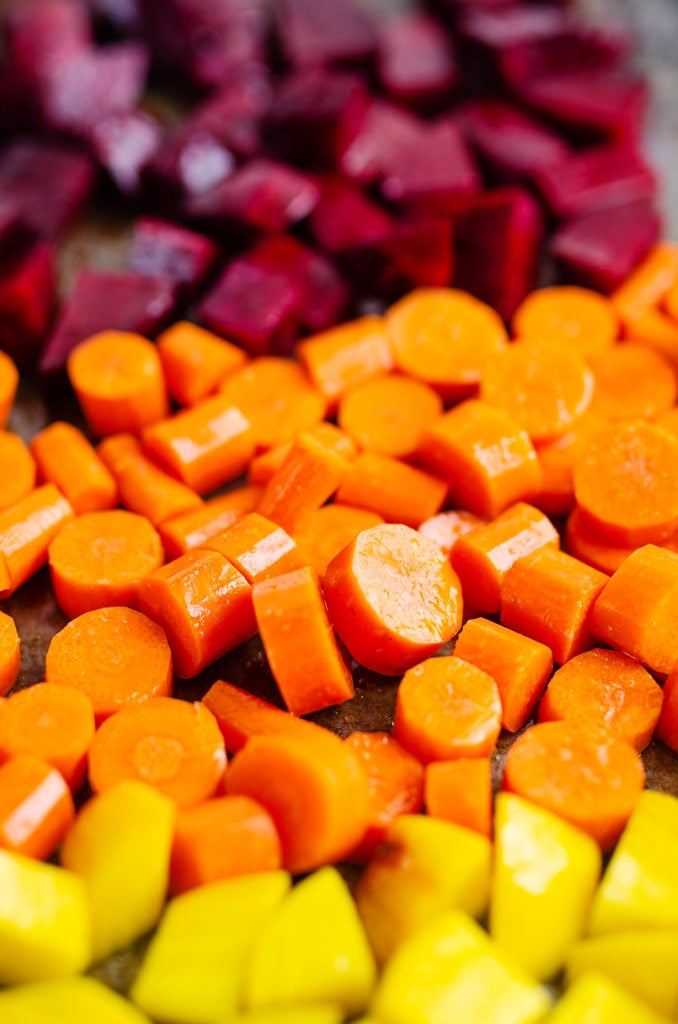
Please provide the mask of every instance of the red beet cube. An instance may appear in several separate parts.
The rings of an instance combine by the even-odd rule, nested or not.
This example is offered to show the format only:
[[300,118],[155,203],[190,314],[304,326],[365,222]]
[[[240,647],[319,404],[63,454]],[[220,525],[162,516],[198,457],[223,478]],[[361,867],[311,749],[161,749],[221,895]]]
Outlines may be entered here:
[[276,7],[276,29],[283,53],[293,66],[319,66],[337,63],[354,63],[366,61],[373,55],[377,44],[377,35],[374,23],[365,11],[348,0],[340,0],[334,3],[323,3],[316,0],[278,0]]
[[10,7],[5,19],[5,30],[9,62],[17,70],[30,76],[40,75],[47,64],[69,59],[70,55],[92,47],[92,37],[86,9],[78,0],[22,0]]
[[624,144],[615,144],[592,148],[581,153],[572,155],[570,159],[560,164],[543,168],[536,177],[537,184],[547,204],[557,216],[566,218],[633,201],[652,198],[656,191],[656,181],[654,173],[634,148]]
[[452,225],[449,219],[440,217],[404,220],[393,224],[390,234],[375,247],[380,258],[375,261],[374,279],[369,281],[371,290],[390,299],[395,299],[409,290],[418,287],[442,287],[450,285],[453,268],[453,236]]
[[159,123],[149,115],[141,111],[134,110],[116,114],[112,114],[93,125],[89,139],[91,148],[98,160],[120,191],[124,193],[135,193],[140,186],[142,168],[148,163],[160,146],[162,133]]
[[0,155],[0,194],[17,212],[22,221],[38,235],[55,237],[79,214],[89,198],[94,181],[94,168],[91,160],[87,155],[68,145],[45,140],[19,139],[8,146]]
[[140,0],[88,0],[88,4],[97,19],[101,20],[106,28],[110,28],[119,36],[138,36],[142,34],[143,27],[140,4]]
[[555,165],[569,157],[570,149],[562,139],[547,127],[514,107],[499,101],[488,100],[471,103],[465,108],[462,123],[462,129],[466,138],[490,178],[499,182],[510,182],[533,179],[536,172],[545,167]]
[[195,130],[209,133],[240,157],[246,158],[256,155],[261,147],[261,121],[271,106],[272,88],[269,74],[261,65],[246,67],[235,82],[230,83],[211,96],[194,110],[190,122]]
[[322,180],[320,199],[310,218],[310,228],[320,247],[333,254],[349,255],[367,246],[372,246],[391,234],[393,221],[389,215],[361,191],[338,176],[330,176]]
[[645,256],[659,237],[661,225],[660,219],[650,200],[642,200],[624,205],[596,211],[566,222],[554,234],[550,243],[550,250],[568,280],[609,293],[621,285]]
[[550,73],[522,81],[516,88],[522,99],[537,110],[546,114],[569,132],[620,137],[637,137],[641,130],[647,106],[648,95],[646,82],[638,76],[622,72],[611,72],[585,69],[564,73]]
[[173,224],[150,217],[144,217],[136,222],[129,261],[130,269],[140,274],[166,277],[176,282],[182,299],[189,299],[199,290],[214,266],[219,250],[209,238]]
[[401,139],[412,140],[416,138],[420,122],[410,112],[379,99],[374,99],[370,105],[360,131],[341,155],[340,168],[344,175],[354,181],[363,184],[370,184],[379,180],[384,176],[391,152],[399,148]]
[[56,278],[53,246],[51,242],[39,242],[26,250],[22,247],[19,255],[5,257],[0,265],[0,333],[1,345],[22,368],[31,366],[41,347],[55,307],[56,291]]
[[377,69],[382,86],[393,98],[415,108],[427,110],[437,109],[447,101],[458,85],[459,72],[450,37],[435,19],[419,12],[412,12],[384,22],[380,32]]

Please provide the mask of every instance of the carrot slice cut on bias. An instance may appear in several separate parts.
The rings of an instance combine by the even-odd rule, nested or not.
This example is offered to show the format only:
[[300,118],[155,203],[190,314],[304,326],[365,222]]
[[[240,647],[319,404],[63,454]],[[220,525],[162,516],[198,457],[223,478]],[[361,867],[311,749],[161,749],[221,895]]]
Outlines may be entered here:
[[533,338],[553,342],[575,352],[586,359],[611,348],[619,334],[620,324],[614,307],[609,299],[591,290],[575,286],[562,285],[538,289],[531,293],[522,303],[512,318],[514,334],[521,339]]
[[203,702],[215,716],[225,740],[226,749],[231,753],[237,752],[254,736],[280,734],[298,736],[303,740],[306,735],[323,731],[321,727],[277,707],[269,702],[223,680],[217,680],[203,698]]
[[351,389],[341,400],[338,411],[338,423],[364,450],[394,457],[405,457],[416,451],[423,431],[442,413],[442,402],[440,396],[426,384],[408,377],[390,374],[366,382]]
[[112,435],[99,444],[97,451],[116,479],[121,502],[128,510],[146,516],[156,528],[167,520],[202,506],[202,500],[192,489],[170,475],[143,454],[139,442],[129,434]]
[[75,816],[75,811],[70,791],[63,778],[53,766],[33,756],[20,754],[12,757],[0,767],[0,848],[29,857],[44,859],[51,855],[64,837]]
[[16,434],[0,429],[0,478],[2,485],[0,492],[0,511],[12,506],[29,494],[35,485],[36,475],[36,464],[33,456],[22,439]]
[[222,533],[204,542],[203,548],[221,553],[251,583],[304,567],[305,563],[293,538],[281,527],[255,512],[246,515]]
[[66,523],[73,519],[73,510],[69,503],[52,483],[37,488],[16,504],[0,513],[0,555],[2,559],[0,566],[0,597],[4,598],[9,596],[47,562],[49,546]]
[[441,478],[391,457],[370,452],[363,452],[355,458],[346,471],[336,496],[338,501],[374,512],[383,517],[386,521],[402,523],[415,528],[438,512],[444,502],[448,488],[447,483]]
[[332,412],[338,399],[351,388],[365,381],[389,372],[393,367],[393,355],[386,331],[386,323],[380,316],[366,316],[338,326],[300,342],[297,347],[297,354],[317,388],[326,398]]
[[487,521],[465,510],[450,510],[441,512],[420,524],[418,532],[438,545],[443,552],[449,556],[454,548],[458,539],[480,526],[484,525]]
[[383,517],[374,512],[337,502],[333,502],[305,515],[295,533],[295,539],[303,556],[319,575],[323,576],[331,560],[364,530],[383,523]]
[[492,828],[492,796],[491,763],[489,758],[462,758],[452,761],[434,762],[427,765],[425,771],[425,793],[424,800],[427,812],[430,816],[443,819],[490,837]]
[[100,510],[113,509],[118,501],[117,486],[114,478],[83,433],[69,423],[59,421],[51,424],[33,438],[31,448],[42,478],[57,485],[77,515]]
[[186,321],[179,321],[158,336],[157,346],[170,396],[180,405],[193,405],[212,394],[228,375],[243,366],[247,361],[247,354],[240,348],[197,325]]
[[[678,246],[667,243],[658,243],[647,256],[612,296],[611,300],[627,331],[633,335],[637,322],[659,304],[678,280]],[[636,337],[643,336],[636,333]]]
[[20,670],[21,657],[20,650],[20,640],[14,619],[8,614],[0,611],[0,696],[7,694],[15,684]]
[[595,387],[591,410],[607,420],[630,419],[652,419],[667,411],[675,404],[678,391],[675,370],[667,358],[648,346],[630,341],[615,346],[611,349],[592,358],[590,364],[595,379]]
[[503,789],[513,792],[561,817],[594,838],[604,850],[610,849],[619,837],[643,789],[644,771],[641,758],[629,743],[606,730],[578,721],[560,721],[539,724],[528,729],[510,748],[506,758],[503,782]]
[[226,530],[246,514],[253,511],[261,498],[262,488],[253,486],[243,486],[227,493],[208,500],[197,508],[190,510],[165,521],[158,528],[167,555],[171,558],[175,558],[197,547]]
[[575,507],[570,514],[566,523],[565,544],[568,552],[579,560],[596,569],[609,575],[615,572],[635,547],[616,543],[607,539],[606,535],[594,529],[580,508]]

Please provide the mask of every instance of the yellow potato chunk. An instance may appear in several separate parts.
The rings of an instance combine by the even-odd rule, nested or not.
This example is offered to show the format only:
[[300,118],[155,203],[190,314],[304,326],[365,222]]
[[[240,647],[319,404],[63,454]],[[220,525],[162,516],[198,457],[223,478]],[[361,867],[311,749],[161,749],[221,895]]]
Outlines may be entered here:
[[313,1005],[276,1008],[239,1014],[226,1019],[220,1024],[340,1024],[344,1019],[343,1009],[335,1006],[317,1004]]
[[665,1018],[661,1017],[616,986],[612,981],[593,971],[580,977],[568,990],[547,1020],[546,1024],[666,1024]]
[[150,1024],[150,1020],[129,1002],[106,986],[91,978],[81,977],[30,984],[0,993],[0,1020],[5,1024]]

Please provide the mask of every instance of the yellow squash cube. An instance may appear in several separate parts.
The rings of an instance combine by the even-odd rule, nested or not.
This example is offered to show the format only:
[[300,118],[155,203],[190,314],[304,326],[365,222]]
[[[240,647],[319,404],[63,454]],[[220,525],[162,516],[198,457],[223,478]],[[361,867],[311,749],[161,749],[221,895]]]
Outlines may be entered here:
[[547,1020],[545,1024],[666,1024],[665,1018],[661,1017],[616,986],[612,981],[593,971],[580,977],[567,991]]
[[128,1001],[106,986],[91,978],[81,977],[32,984],[0,992],[0,1021],[4,1024],[150,1024],[149,1019]]
[[226,1019],[220,1024],[340,1024],[344,1019],[344,1014],[342,1009],[336,1006],[316,1004],[316,1005],[284,1007],[243,1013]]

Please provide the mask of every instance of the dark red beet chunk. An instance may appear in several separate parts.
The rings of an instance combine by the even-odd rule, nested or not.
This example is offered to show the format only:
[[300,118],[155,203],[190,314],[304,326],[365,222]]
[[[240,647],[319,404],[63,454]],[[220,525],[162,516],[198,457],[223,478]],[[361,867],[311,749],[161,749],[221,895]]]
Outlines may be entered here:
[[602,146],[571,156],[569,160],[560,164],[542,169],[537,176],[537,183],[546,202],[557,216],[566,218],[637,200],[654,198],[656,190],[656,180],[653,172],[634,148],[623,144]]
[[498,101],[488,100],[469,104],[464,111],[462,129],[467,140],[490,178],[498,182],[514,182],[518,180],[532,180],[540,169],[557,164],[569,157],[571,151],[564,141],[546,126],[512,106]]
[[54,310],[56,295],[56,281],[54,252],[52,242],[39,242],[15,257],[7,256],[0,264],[0,344],[22,368],[30,366],[40,350]]
[[435,19],[419,12],[413,12],[385,22],[381,29],[378,54],[378,75],[384,89],[395,99],[413,107],[425,110],[439,109],[451,96],[458,84],[459,72],[450,37]]
[[140,35],[142,31],[142,21],[140,5],[140,0],[88,0],[88,4],[96,17],[102,21],[107,28],[113,29],[116,34],[120,36]]
[[87,155],[68,145],[44,140],[19,139],[8,146],[0,155],[0,196],[15,209],[22,221],[38,235],[54,238],[79,214],[89,198],[94,180],[94,169],[92,161]]
[[91,48],[92,38],[86,8],[77,0],[22,0],[12,5],[5,18],[5,27],[8,60],[15,69],[30,76],[39,75],[48,64],[69,59],[71,54]]
[[319,66],[337,63],[353,63],[367,61],[374,53],[377,43],[377,35],[374,23],[365,11],[348,0],[326,3],[315,0],[278,0],[276,7],[276,28],[283,53],[293,66]]
[[122,193],[135,193],[140,186],[142,168],[148,163],[160,146],[162,133],[159,123],[149,115],[141,111],[136,110],[117,114],[112,114],[93,125],[89,139],[91,148],[99,162]]
[[645,81],[637,76],[621,72],[609,72],[585,69],[581,71],[547,75],[526,79],[516,88],[523,100],[558,123],[563,130],[580,134],[584,131],[590,134],[620,137],[637,137],[640,132],[647,106],[648,93]]
[[543,228],[541,212],[537,203],[529,193],[517,187],[508,187],[488,192],[477,198],[475,204],[454,219],[455,261],[454,286],[469,292],[495,308],[508,321],[523,298],[535,287],[539,250]]
[[164,276],[176,282],[181,300],[193,297],[203,284],[215,264],[218,253],[218,247],[205,236],[154,218],[146,217],[136,221],[130,256],[130,269],[138,274]]
[[416,137],[419,121],[410,112],[379,99],[374,99],[370,105],[360,131],[341,156],[340,169],[345,176],[358,183],[369,184],[379,180],[383,177],[391,152],[399,147],[401,138],[412,139]]
[[660,219],[649,199],[590,213],[565,223],[554,234],[550,243],[550,252],[558,262],[568,280],[609,293],[619,287],[645,256],[659,237],[661,225]]
[[225,86],[196,108],[191,119],[193,126],[203,132],[209,132],[239,157],[246,158],[256,155],[261,147],[261,121],[271,106],[272,86],[268,73],[260,66],[246,68],[236,81]]
[[311,216],[310,227],[315,239],[322,248],[333,254],[350,255],[363,248],[380,242],[391,234],[393,222],[391,217],[361,191],[338,176],[330,176],[322,180],[320,199]]
[[102,330],[116,330],[136,332],[151,337],[168,322],[176,310],[176,283],[168,278],[156,276],[142,276],[134,272],[110,272],[83,270],[78,276],[71,292],[63,305],[54,328],[45,345],[38,365],[41,374],[48,380],[58,379],[63,373],[68,355],[79,342]]
[[394,223],[390,234],[376,246],[377,253],[374,281],[370,281],[373,290],[386,298],[395,299],[414,287],[444,287],[451,283],[453,268],[453,235],[451,222],[445,218],[422,218]]
[[198,307],[198,318],[211,329],[242,346],[254,355],[290,352],[297,334],[301,310],[304,303],[304,287],[291,280],[289,276],[252,262],[245,257],[233,261]]

